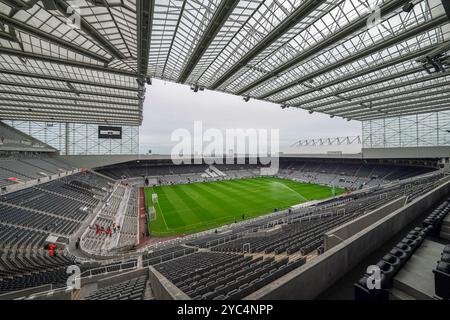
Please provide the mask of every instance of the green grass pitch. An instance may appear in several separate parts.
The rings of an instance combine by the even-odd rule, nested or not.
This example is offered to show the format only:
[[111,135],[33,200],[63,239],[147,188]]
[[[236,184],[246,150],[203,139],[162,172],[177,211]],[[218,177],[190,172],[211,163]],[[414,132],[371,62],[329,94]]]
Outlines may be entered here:
[[[153,206],[156,210],[156,220],[149,221],[149,230],[151,235],[160,237],[194,233],[217,227],[237,221],[241,221],[243,213],[246,219],[270,213],[276,208],[281,210],[300,203],[332,197],[332,188],[314,184],[300,183],[289,180],[269,177],[259,177],[261,178],[243,179],[151,187],[145,188],[145,199],[147,206]],[[152,193],[159,195],[157,203],[152,202]],[[344,193],[345,189],[335,188],[336,195]]]

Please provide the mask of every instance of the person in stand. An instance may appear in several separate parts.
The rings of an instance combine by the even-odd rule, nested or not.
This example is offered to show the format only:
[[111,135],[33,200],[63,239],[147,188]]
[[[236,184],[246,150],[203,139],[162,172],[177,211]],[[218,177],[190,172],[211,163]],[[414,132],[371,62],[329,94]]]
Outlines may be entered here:
[[242,220],[245,220],[245,214],[242,214]]

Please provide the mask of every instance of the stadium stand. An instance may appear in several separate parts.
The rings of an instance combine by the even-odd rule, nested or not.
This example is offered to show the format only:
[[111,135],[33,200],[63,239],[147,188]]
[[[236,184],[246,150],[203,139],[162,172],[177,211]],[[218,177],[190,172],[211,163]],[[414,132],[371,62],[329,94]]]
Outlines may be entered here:
[[[391,299],[404,300],[429,299],[435,298],[442,299],[449,299],[449,280],[450,271],[448,267],[449,261],[447,253],[449,247],[443,245],[441,240],[437,240],[441,237],[441,228],[450,226],[450,219],[445,220],[450,210],[450,198],[444,201],[424,219],[421,226],[414,227],[408,234],[380,259],[376,266],[380,271],[379,275],[366,274],[354,284],[355,300],[387,300]],[[375,279],[377,282],[378,286],[375,286]]]
[[106,287],[98,290],[93,293],[85,298],[85,300],[143,300],[146,288],[146,284],[148,277],[144,276],[140,276],[140,277],[125,281],[112,285]]
[[156,266],[156,269],[169,279],[189,296],[194,299],[202,299],[231,300],[242,299],[250,293],[258,289],[279,277],[304,264],[306,259],[289,260],[289,258],[285,258],[277,260],[273,257],[267,258],[260,257],[254,259],[249,256],[244,256],[233,254],[199,252],[175,260],[171,262],[163,263]]
[[34,152],[46,152],[53,153],[57,151],[57,150],[50,146],[10,126],[1,121],[0,122],[0,153],[5,151],[14,152],[23,151]]
[[[277,279],[321,255],[324,250],[323,236],[326,231],[352,220],[400,196],[407,196],[409,201],[435,187],[443,175],[420,169],[410,170],[406,168],[400,181],[395,173],[396,180],[384,179],[385,183],[371,188],[366,187],[353,194],[347,194],[290,212],[283,212],[250,220],[231,226],[225,234],[209,232],[192,237],[146,247],[138,251],[142,267],[153,267],[192,299],[242,299]],[[125,253],[136,245],[138,240],[138,187],[142,182],[111,180],[91,172],[80,172],[1,196],[0,204],[6,211],[2,210],[0,225],[3,231],[1,239],[2,257],[2,293],[49,284],[64,287],[63,269],[72,263],[81,266],[83,271],[92,275],[105,276],[109,273],[136,267],[137,260],[123,261],[121,250]],[[75,261],[73,256],[66,256],[65,251],[54,262],[42,248],[50,234],[72,238],[82,231],[80,247],[83,253],[98,255],[108,254],[110,265],[88,264]],[[148,277],[138,280],[128,280],[98,290],[83,299],[142,299]],[[253,176],[258,169],[250,164],[238,168],[234,166],[218,167],[220,171],[238,177]],[[114,224],[121,227],[110,236],[105,233],[97,234],[95,225],[113,228]],[[362,169],[341,164],[339,171],[349,175]],[[180,175],[194,175],[195,168],[180,168]],[[164,168],[155,169],[172,177],[177,167],[170,169]],[[23,261],[33,260],[36,255],[34,266],[27,270]],[[322,172],[333,172],[337,167],[322,165]],[[113,293],[118,288],[126,288],[126,294],[118,295]],[[89,221],[90,226],[84,230],[79,227]],[[49,270],[56,270],[53,276],[45,273]],[[383,172],[394,172],[391,166]],[[185,181],[173,179],[173,184]],[[423,175],[411,177],[412,172]],[[116,255],[122,262],[114,261]],[[313,165],[304,163],[311,169]],[[282,170],[292,170],[292,166]],[[373,168],[365,171],[375,172]]]
[[[432,172],[435,168],[423,166],[410,166],[379,164],[368,164],[363,162],[343,161],[316,163],[318,161],[298,159],[294,161],[290,159],[281,159],[280,168],[276,176],[296,181],[336,186],[352,190],[381,185],[394,181],[402,180]],[[249,178],[259,176],[261,165],[214,165],[213,169],[217,169],[220,174],[215,173],[208,165],[201,165],[191,166],[185,165],[175,166],[159,164],[154,165],[141,161],[131,163],[111,166],[97,169],[97,171],[114,179],[144,177],[157,179],[159,185],[167,185],[227,179]]]

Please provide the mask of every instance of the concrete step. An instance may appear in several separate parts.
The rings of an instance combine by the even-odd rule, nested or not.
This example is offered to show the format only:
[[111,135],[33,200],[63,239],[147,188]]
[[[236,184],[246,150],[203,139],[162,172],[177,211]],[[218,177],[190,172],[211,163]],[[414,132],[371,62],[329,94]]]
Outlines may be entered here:
[[154,300],[156,299],[150,284],[150,281],[147,281],[146,288],[144,295],[144,300]]
[[[407,283],[400,280],[394,279],[394,288],[399,290],[411,297],[415,300],[431,300],[429,295],[425,294],[418,289]],[[424,284],[428,284],[423,280],[425,279],[417,279],[417,274],[413,274],[416,279],[418,284],[421,286]]]
[[417,300],[430,300],[435,299],[434,276],[432,271],[435,267],[437,262],[439,259],[444,246],[441,244],[433,241],[425,240],[422,245],[408,261],[394,278],[394,287]]
[[411,296],[399,289],[395,288],[394,288],[390,291],[390,295],[389,299],[392,300],[416,300],[415,298]]
[[94,293],[98,288],[98,287],[97,283],[93,283],[82,286],[82,287],[79,291],[79,300],[83,300],[88,296]]

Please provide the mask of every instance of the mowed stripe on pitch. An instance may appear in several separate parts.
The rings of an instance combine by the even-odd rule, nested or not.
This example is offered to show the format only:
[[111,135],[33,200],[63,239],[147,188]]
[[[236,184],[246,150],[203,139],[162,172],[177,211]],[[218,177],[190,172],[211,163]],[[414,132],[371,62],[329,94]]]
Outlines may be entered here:
[[[159,206],[155,206],[157,213],[157,220],[150,222],[150,230],[153,235],[164,236],[197,232],[241,220],[243,214],[249,218],[273,212],[274,208],[284,209],[292,205],[311,200],[327,198],[333,195],[330,187],[304,183],[300,183],[290,180],[266,177],[249,179],[240,179],[211,182],[174,185],[155,187],[154,191],[159,195]],[[149,204],[151,204],[151,188],[147,188],[146,193],[147,200],[150,199]],[[340,194],[346,190],[336,188],[336,193]]]

